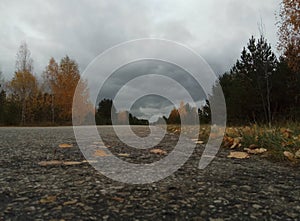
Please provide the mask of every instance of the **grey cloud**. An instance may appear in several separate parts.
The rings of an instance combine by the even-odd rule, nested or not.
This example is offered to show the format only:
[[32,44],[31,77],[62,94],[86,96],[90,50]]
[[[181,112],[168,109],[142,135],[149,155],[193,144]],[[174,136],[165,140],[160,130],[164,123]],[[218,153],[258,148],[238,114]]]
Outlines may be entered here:
[[[203,90],[199,84],[192,78],[190,74],[183,70],[179,67],[162,61],[150,60],[144,60],[142,61],[134,62],[122,67],[118,70],[113,73],[105,83],[103,87],[100,92],[100,97],[98,97],[98,101],[104,98],[113,98],[120,88],[128,82],[138,76],[141,76],[149,74],[156,74],[170,77],[179,83],[188,90],[192,97],[196,101],[205,99],[205,94]],[[159,85],[159,81],[158,84],[152,87],[156,87]],[[172,88],[168,89],[172,91]],[[147,84],[147,82],[144,83]]]

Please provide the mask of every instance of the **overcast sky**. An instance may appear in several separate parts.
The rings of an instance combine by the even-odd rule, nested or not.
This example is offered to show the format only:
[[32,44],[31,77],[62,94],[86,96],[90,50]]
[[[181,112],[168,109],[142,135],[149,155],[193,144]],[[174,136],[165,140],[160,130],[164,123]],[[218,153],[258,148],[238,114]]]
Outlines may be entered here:
[[117,43],[138,38],[153,37],[164,38],[177,41],[190,47],[206,59],[216,73],[220,74],[227,70],[239,56],[241,50],[251,35],[258,36],[258,23],[262,17],[265,27],[266,37],[275,49],[277,39],[275,21],[275,14],[279,9],[280,0],[189,0],[185,1],[177,0],[130,0],[122,1],[111,0],[107,1],[101,0],[76,1],[68,0],[53,0],[49,1],[29,0],[25,1],[7,0],[0,0],[0,25],[1,29],[0,42],[0,66],[5,75],[10,78],[14,70],[16,52],[21,42],[26,41],[31,51],[34,62],[35,72],[38,76],[46,65],[51,56],[59,60],[66,54],[78,61],[81,70],[85,69],[86,65],[97,55]]
[[89,0],[85,1],[59,0],[44,1],[36,0],[19,1],[13,0],[0,0],[0,25],[1,29],[0,42],[0,67],[6,79],[10,79],[14,73],[16,53],[21,42],[26,41],[31,52],[34,63],[34,73],[39,76],[52,56],[58,61],[67,54],[78,62],[81,72],[98,55],[105,50],[119,43],[134,39],[152,37],[173,40],[186,45],[194,50],[206,60],[217,74],[221,74],[228,70],[235,62],[239,58],[242,47],[246,45],[250,36],[259,36],[258,23],[262,20],[265,26],[265,35],[276,52],[277,32],[275,15],[279,9],[280,0],[163,0],[118,0]]

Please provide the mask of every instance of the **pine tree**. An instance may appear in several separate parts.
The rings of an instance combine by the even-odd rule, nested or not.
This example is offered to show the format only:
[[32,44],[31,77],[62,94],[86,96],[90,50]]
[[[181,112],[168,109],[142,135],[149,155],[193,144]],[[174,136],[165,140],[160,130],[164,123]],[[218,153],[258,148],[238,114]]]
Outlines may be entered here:
[[[275,72],[277,67],[277,59],[266,39],[262,36],[257,40],[252,36],[249,40],[248,46],[243,48],[240,59],[238,60],[229,73],[227,73],[220,77],[220,83],[224,92],[225,97],[228,109],[228,113],[229,119],[232,118],[251,119],[253,121],[263,121],[271,124],[272,120],[271,94],[272,90],[272,83],[270,79]],[[241,117],[235,117],[235,115],[239,115]]]

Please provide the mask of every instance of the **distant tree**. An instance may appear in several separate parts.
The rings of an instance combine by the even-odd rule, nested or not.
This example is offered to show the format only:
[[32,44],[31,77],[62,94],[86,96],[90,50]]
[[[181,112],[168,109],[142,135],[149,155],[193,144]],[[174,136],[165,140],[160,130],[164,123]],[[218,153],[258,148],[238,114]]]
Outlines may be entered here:
[[59,67],[57,63],[53,57],[49,60],[49,62],[43,74],[44,85],[43,83],[44,91],[50,96],[51,100],[51,120],[54,125],[55,119],[55,97],[54,95],[57,83],[57,81],[59,74]]
[[197,119],[198,117],[197,108],[190,106],[189,103],[187,103],[185,104],[183,100],[182,102],[181,100],[180,105],[178,109],[178,112],[180,116],[181,122],[182,123],[184,122],[186,124],[192,125],[197,123],[198,119]]
[[181,121],[179,112],[175,107],[170,113],[168,119],[168,124],[181,124]]
[[53,87],[57,105],[59,109],[59,113],[58,115],[61,121],[68,122],[72,121],[71,120],[72,114],[72,106],[73,98],[75,91],[77,85],[80,80],[80,75],[78,67],[78,65],[75,60],[70,59],[67,55],[65,57],[61,59],[59,66],[59,71],[56,77]]
[[90,124],[91,121],[87,119],[92,115],[95,116],[95,108],[92,104],[90,100],[90,96],[88,87],[87,86],[87,82],[81,78],[78,82],[77,84],[76,91],[73,98],[73,107],[72,105],[73,110],[72,115],[73,113],[73,124],[79,125],[86,124]]
[[281,6],[280,14],[279,28],[278,35],[279,33],[279,43],[278,45],[279,49],[283,51],[287,59],[289,65],[291,69],[295,72],[299,73],[300,71],[300,14],[300,0],[283,0]]
[[187,107],[184,102],[185,101],[181,101],[178,109],[178,113],[179,113],[181,117],[184,117],[188,115],[188,112]]
[[2,71],[0,69],[0,125],[3,124],[4,124],[5,116],[6,100],[6,93],[4,89],[4,79],[2,75]]
[[192,125],[197,124],[199,124],[198,111],[196,107],[193,107],[189,105],[189,104],[188,102],[185,106],[185,107],[187,111],[187,121],[186,121],[187,123]]
[[33,67],[32,65],[33,61],[30,56],[30,51],[28,48],[26,43],[22,43],[17,54],[16,71],[12,79],[8,85],[13,94],[15,94],[17,98],[21,104],[21,123],[23,126],[26,122],[26,116],[30,116],[31,112],[32,102],[37,93],[38,85],[37,81],[35,77],[32,73]]
[[13,94],[15,94],[21,105],[21,123],[23,126],[26,122],[26,117],[30,118],[33,105],[33,99],[34,101],[36,94],[37,96],[38,86],[37,81],[34,75],[33,76],[30,72],[24,71],[26,72],[15,72],[15,74],[9,84],[9,88],[10,88]]
[[4,81],[5,83],[2,71],[0,69],[0,89],[1,91],[4,90]]
[[116,116],[116,112],[115,108],[113,104],[113,101],[109,99],[104,99],[99,102],[99,103],[96,114],[96,124],[101,125],[111,125],[112,123],[111,115]]
[[[76,61],[71,59],[67,56],[63,57],[58,65],[54,58],[51,58],[43,74],[43,78],[44,82],[43,84],[44,90],[50,97],[51,111],[51,120],[53,124],[56,120],[62,123],[66,123],[71,121],[72,117],[72,107],[76,117],[74,124],[82,124],[86,122],[92,123],[87,119],[87,115],[94,114],[94,109],[89,99],[89,92],[87,87],[87,83],[81,78],[79,71],[78,65]],[[73,101],[77,101],[73,105]],[[75,89],[76,91],[76,97],[75,94]]]
[[20,124],[21,118],[21,103],[19,102],[19,98],[14,94],[10,94],[10,96],[6,100],[4,118],[4,124],[7,125],[16,125]]
[[[67,56],[63,57],[58,65],[53,57],[51,58],[48,65],[45,70],[43,75],[45,91],[50,95],[51,99],[51,105],[52,121],[54,124],[55,118],[61,123],[70,123],[72,119],[72,112],[73,100],[76,101],[74,109],[76,117],[76,124],[82,124],[85,120],[87,115],[94,112],[93,108],[89,100],[89,94],[86,82],[81,78],[79,71],[78,65],[76,61],[71,59]],[[74,96],[76,88],[77,88],[77,92],[76,96]]]
[[132,125],[149,125],[149,121],[144,119],[140,119],[134,116],[130,113],[129,114],[129,124]]
[[51,107],[51,100],[52,96],[49,94],[41,90],[39,90],[33,104],[34,106],[34,119],[35,123],[41,124],[45,123],[49,124],[50,122],[53,124],[52,118]]
[[120,125],[127,125],[125,124],[129,123],[129,115],[128,111],[119,111],[117,114],[117,123]]
[[16,72],[27,72],[32,73],[33,71],[33,60],[31,57],[31,53],[28,47],[26,42],[22,42],[18,50],[16,57],[17,57],[16,62]]
[[210,104],[208,100],[206,98],[206,102],[204,106],[200,109],[198,109],[198,112],[200,124],[207,124],[211,122],[211,117]]

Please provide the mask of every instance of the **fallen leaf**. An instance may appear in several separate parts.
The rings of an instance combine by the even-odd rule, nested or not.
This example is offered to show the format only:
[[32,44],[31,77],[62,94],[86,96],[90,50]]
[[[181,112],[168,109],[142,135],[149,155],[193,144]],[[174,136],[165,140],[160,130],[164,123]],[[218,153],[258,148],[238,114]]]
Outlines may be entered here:
[[59,144],[59,147],[62,148],[70,148],[74,146],[72,144],[68,144],[64,143],[65,144]]
[[296,150],[295,157],[296,158],[300,158],[300,148],[297,152]]
[[80,203],[75,204],[78,206],[83,207],[86,205],[84,204],[79,202]]
[[77,201],[75,198],[74,200],[68,201],[63,203],[64,206],[76,204],[74,203],[77,203]]
[[63,162],[63,165],[78,165],[84,163],[83,161],[79,162],[81,161],[67,161]]
[[48,196],[46,197],[41,199],[40,202],[41,203],[52,203],[56,201],[57,197],[55,196]]
[[96,150],[94,154],[94,156],[104,157],[105,156],[110,156],[103,150]]
[[267,151],[267,149],[263,148],[249,149],[251,148],[244,148],[245,151],[247,151],[247,153],[252,154],[261,154]]
[[285,157],[286,156],[288,159],[288,160],[293,161],[294,159],[294,154],[288,151],[284,151],[283,153]]
[[58,165],[62,165],[63,161],[53,160],[51,161],[42,161],[38,163],[38,165],[43,166],[47,166]]
[[82,163],[97,163],[99,161],[93,160],[83,160]]
[[38,165],[43,166],[51,166],[64,165],[68,166],[73,165],[77,165],[89,162],[85,160],[83,161],[63,161],[53,160],[51,161],[42,161],[38,163]]
[[232,151],[234,152],[230,152],[230,154],[226,157],[230,158],[243,159],[245,159],[250,158],[249,154],[245,152],[244,152]]
[[150,153],[158,154],[162,155],[166,155],[168,153],[166,151],[159,149],[153,149],[149,151],[151,152]]

